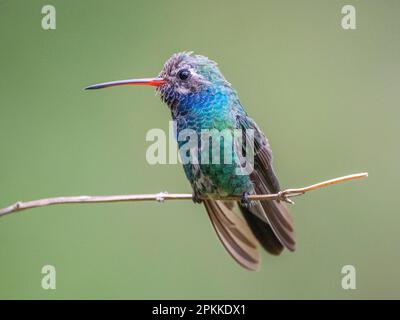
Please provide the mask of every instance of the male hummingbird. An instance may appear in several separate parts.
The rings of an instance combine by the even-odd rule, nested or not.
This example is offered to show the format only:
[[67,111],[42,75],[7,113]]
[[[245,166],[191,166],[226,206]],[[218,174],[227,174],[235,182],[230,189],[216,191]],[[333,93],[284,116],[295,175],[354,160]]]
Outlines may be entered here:
[[[258,243],[270,254],[278,255],[286,248],[291,251],[295,251],[293,221],[287,208],[281,201],[249,201],[247,195],[278,193],[280,190],[279,183],[272,166],[272,152],[268,141],[253,119],[249,117],[239,100],[237,92],[223,76],[215,62],[206,57],[188,52],[181,52],[173,55],[168,59],[158,77],[152,78],[122,80],[102,83],[89,86],[84,89],[96,89],[124,85],[141,85],[154,86],[161,99],[169,108],[176,125],[176,137],[184,130],[189,129],[199,134],[204,130],[242,130],[244,137],[251,128],[253,135],[254,162],[252,171],[247,174],[238,174],[237,168],[242,165],[236,161],[226,163],[214,163],[209,161],[205,163],[184,163],[184,171],[193,189],[194,201],[203,203],[218,237],[229,254],[242,266],[250,270],[259,270],[260,256],[257,249]],[[242,197],[243,201],[223,201],[212,198],[236,194]],[[234,160],[238,159],[243,149],[234,146],[231,151]],[[244,220],[234,213],[235,206],[239,208],[242,213]],[[178,146],[182,147],[185,143],[178,139]]]

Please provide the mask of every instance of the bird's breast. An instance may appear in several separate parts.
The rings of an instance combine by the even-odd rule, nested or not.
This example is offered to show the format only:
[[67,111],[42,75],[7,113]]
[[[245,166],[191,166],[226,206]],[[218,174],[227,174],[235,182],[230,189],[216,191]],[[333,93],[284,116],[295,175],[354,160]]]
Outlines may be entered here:
[[198,131],[204,129],[215,129],[222,130],[230,127],[234,124],[234,119],[232,111],[232,102],[228,94],[222,91],[213,90],[215,91],[207,91],[196,93],[188,94],[180,98],[179,102],[176,106],[172,113],[173,120],[177,121],[177,127],[178,131],[184,129],[192,129]]
[[[199,193],[240,194],[251,189],[251,185],[250,180],[248,176],[237,175],[238,161],[238,156],[233,145],[229,145],[229,141],[233,144],[234,131],[238,126],[236,118],[237,108],[241,106],[228,95],[221,92],[215,92],[211,94],[189,95],[181,100],[175,111],[172,114],[176,124],[178,145],[182,159],[190,159],[188,163],[184,164],[185,172],[194,189]],[[231,136],[233,140],[225,140],[226,134]],[[193,162],[193,155],[197,156],[197,162]],[[214,141],[221,143],[215,147]]]

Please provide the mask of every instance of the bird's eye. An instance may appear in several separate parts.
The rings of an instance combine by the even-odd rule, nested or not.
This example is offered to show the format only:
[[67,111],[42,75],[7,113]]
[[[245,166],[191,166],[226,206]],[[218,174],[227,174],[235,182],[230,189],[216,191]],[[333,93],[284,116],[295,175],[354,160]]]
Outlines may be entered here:
[[177,74],[178,78],[181,80],[187,80],[190,76],[191,74],[189,70],[187,69],[184,69],[180,70]]

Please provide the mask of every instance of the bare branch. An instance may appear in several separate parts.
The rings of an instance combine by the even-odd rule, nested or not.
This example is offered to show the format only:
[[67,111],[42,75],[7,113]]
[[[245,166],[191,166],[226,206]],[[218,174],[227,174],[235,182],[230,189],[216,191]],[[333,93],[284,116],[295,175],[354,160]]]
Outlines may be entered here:
[[[5,215],[11,213],[34,208],[52,205],[82,203],[102,203],[123,202],[146,201],[154,201],[163,202],[166,200],[192,200],[192,194],[170,194],[166,192],[162,192],[157,194],[127,195],[99,196],[81,196],[59,197],[42,199],[25,202],[18,202],[0,210],[0,217]],[[288,189],[275,194],[253,195],[249,195],[249,200],[273,200],[292,202],[289,198],[301,195],[309,191],[334,184],[345,181],[368,177],[368,173],[364,172],[345,176],[325,181],[305,187]],[[241,201],[241,196],[228,196],[226,197],[213,197],[213,199],[220,200],[232,200]],[[201,199],[207,199],[206,197]]]

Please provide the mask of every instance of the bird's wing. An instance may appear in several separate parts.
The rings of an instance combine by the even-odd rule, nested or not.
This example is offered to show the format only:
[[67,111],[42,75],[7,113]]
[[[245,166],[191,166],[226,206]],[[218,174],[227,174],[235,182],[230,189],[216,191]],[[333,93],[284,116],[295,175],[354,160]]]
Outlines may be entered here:
[[[237,119],[240,127],[243,131],[243,141],[249,142],[246,135],[246,129],[252,129],[254,136],[254,169],[250,175],[250,179],[252,180],[256,194],[265,194],[276,193],[280,191],[279,183],[272,166],[272,152],[267,139],[254,121],[246,115],[239,115]],[[292,218],[288,210],[284,204],[275,200],[261,201],[250,209],[255,215],[269,224],[278,240],[287,248],[293,252],[295,249],[295,244],[293,224]]]
[[256,271],[259,269],[260,259],[260,255],[257,249],[257,241],[246,223],[238,216],[224,202],[216,200],[204,200],[203,202],[212,224],[216,232],[218,237],[227,251],[240,265],[249,270]]

